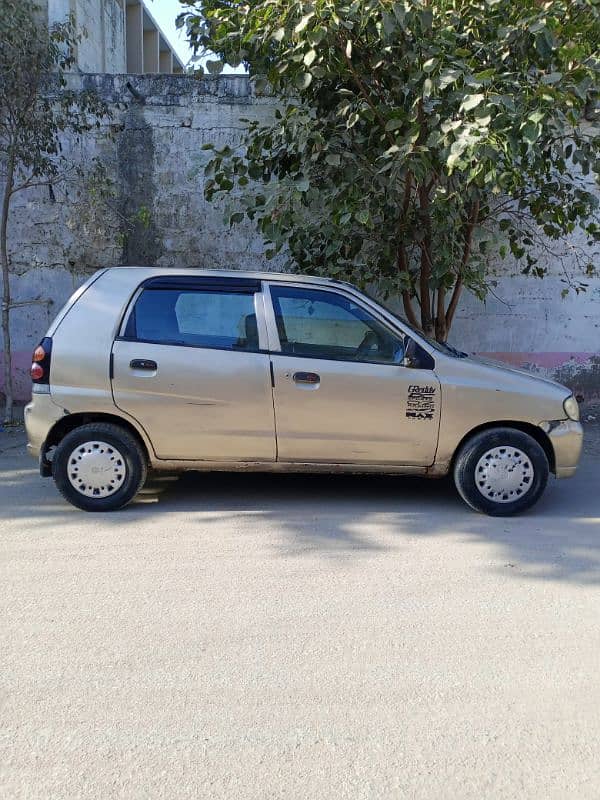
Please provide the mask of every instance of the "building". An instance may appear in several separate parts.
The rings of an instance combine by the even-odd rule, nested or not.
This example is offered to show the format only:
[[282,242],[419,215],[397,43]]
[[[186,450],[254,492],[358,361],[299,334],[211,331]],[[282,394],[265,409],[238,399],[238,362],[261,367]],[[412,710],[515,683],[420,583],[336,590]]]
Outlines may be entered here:
[[47,13],[49,25],[64,21],[69,14],[73,14],[78,30],[85,34],[77,49],[76,58],[76,69],[85,73],[121,73],[138,74],[145,73],[180,74],[184,72],[184,65],[174,51],[167,38],[154,19],[149,8],[149,0],[42,0],[43,14]]

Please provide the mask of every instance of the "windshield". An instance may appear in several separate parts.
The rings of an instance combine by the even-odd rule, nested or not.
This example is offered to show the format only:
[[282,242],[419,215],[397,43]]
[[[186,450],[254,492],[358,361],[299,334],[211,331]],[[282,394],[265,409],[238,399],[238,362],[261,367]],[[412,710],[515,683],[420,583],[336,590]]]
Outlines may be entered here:
[[371,300],[397,319],[420,338],[424,340],[437,351],[458,358],[464,358],[469,357],[467,353],[461,351],[446,343],[442,343],[428,336],[408,321],[396,311],[365,290],[363,293]]

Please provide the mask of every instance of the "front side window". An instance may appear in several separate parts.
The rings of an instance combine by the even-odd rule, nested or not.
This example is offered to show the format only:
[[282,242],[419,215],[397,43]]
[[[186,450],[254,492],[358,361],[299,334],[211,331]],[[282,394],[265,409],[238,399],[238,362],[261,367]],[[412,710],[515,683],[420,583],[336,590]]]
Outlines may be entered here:
[[259,350],[259,341],[253,294],[187,289],[166,289],[144,288],[138,298],[127,324],[125,334],[126,338],[155,343],[237,350],[254,351]]
[[282,353],[299,356],[391,364],[400,364],[404,356],[404,346],[402,338],[392,333],[366,310],[345,296],[332,292],[313,289],[271,285],[271,293]]

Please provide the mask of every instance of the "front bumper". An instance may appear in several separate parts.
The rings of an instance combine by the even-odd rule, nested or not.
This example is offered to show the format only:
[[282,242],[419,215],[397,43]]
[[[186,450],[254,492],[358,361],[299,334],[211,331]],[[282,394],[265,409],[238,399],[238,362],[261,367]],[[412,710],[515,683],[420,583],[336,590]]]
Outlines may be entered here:
[[546,431],[552,444],[555,456],[555,474],[557,478],[569,478],[575,474],[581,453],[583,442],[583,429],[580,423],[572,420],[564,420],[542,426]]

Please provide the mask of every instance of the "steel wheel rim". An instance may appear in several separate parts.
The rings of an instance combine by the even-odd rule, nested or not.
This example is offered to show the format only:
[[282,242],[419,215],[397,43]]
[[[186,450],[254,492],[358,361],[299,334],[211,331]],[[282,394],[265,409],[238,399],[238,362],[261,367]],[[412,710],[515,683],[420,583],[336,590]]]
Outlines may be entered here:
[[489,449],[479,460],[475,469],[475,484],[479,492],[487,499],[497,503],[508,503],[516,501],[530,491],[534,481],[534,469],[530,458],[519,448],[508,446],[502,446]]
[[87,497],[102,499],[114,495],[124,484],[127,472],[125,459],[119,450],[114,446],[102,441],[89,441],[75,447],[69,456],[67,466],[69,482],[77,492]]

